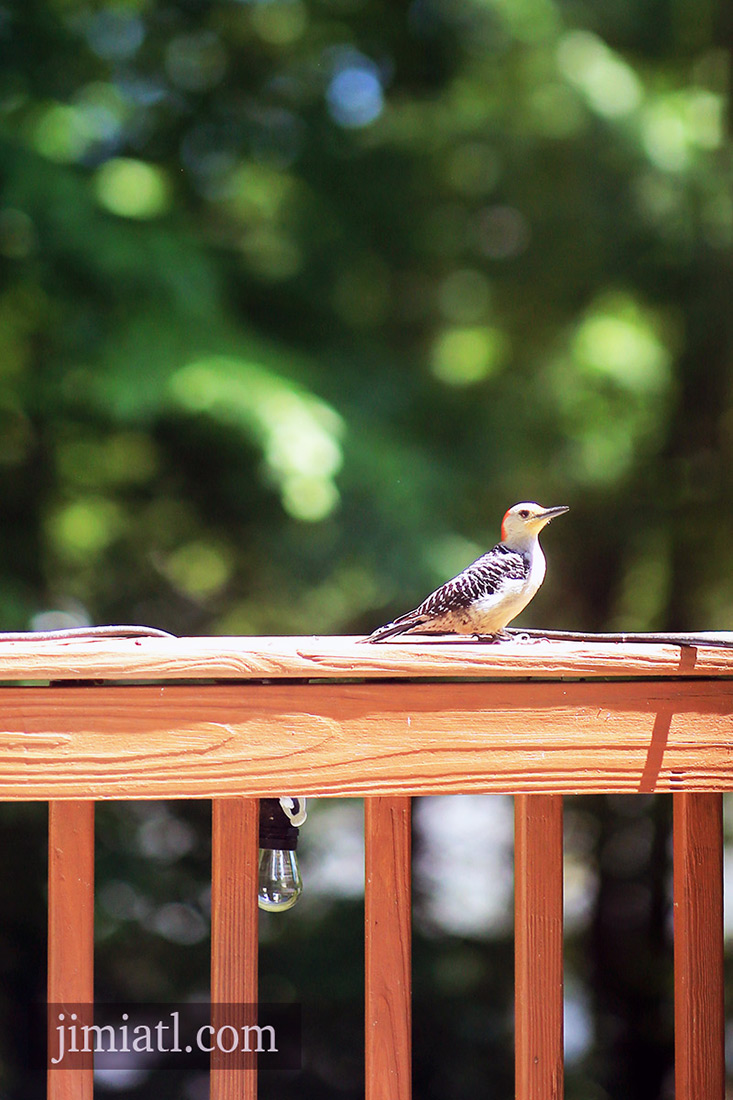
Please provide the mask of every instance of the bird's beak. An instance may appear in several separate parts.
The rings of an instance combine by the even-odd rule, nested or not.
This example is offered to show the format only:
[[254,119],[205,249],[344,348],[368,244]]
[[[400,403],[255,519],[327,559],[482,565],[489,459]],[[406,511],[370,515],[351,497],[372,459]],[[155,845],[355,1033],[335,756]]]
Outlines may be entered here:
[[554,518],[569,511],[569,506],[557,506],[546,509],[537,516],[538,520],[542,521],[543,525],[548,523]]

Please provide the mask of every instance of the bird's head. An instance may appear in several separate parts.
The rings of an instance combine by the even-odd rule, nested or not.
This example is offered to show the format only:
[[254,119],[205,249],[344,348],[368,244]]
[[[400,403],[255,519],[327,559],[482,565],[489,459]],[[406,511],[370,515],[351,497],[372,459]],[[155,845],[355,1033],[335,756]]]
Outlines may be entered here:
[[556,517],[568,511],[568,506],[559,506],[544,508],[535,502],[523,502],[515,505],[506,512],[503,518],[501,532],[502,542],[510,546],[521,546],[531,541],[537,537],[546,524]]

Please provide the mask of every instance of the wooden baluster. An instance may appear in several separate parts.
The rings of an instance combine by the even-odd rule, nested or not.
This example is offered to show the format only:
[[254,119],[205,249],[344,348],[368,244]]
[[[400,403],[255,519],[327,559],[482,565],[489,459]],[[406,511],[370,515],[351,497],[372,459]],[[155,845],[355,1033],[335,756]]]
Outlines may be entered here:
[[411,1100],[411,799],[406,797],[366,797],[365,803],[366,872],[365,921],[366,1017],[366,1100]]
[[[71,1014],[75,1012],[77,1026],[92,1023],[94,938],[94,803],[90,801],[54,801],[49,803],[48,916],[48,969],[47,1000],[52,1009],[48,1019],[49,1057],[57,1057],[61,1054],[56,1027],[72,1024]],[[75,1056],[76,1068],[48,1068],[48,1100],[91,1100],[93,1092],[93,1054]]]
[[515,1063],[517,1100],[562,1100],[564,1079],[563,1040],[563,806],[562,795],[515,795]]
[[[253,1014],[258,998],[258,911],[257,904],[259,800],[254,798],[218,798],[213,801],[212,845],[211,987],[212,1023],[215,1027],[225,1019],[217,1015],[215,1005],[251,1006],[252,1013],[245,1007],[235,1023],[257,1022]],[[217,1052],[211,1054],[210,1100],[257,1100],[257,1073],[253,1060],[237,1068],[221,1068],[226,1064]]]
[[723,860],[722,795],[717,793],[695,794],[677,793],[673,795],[674,817],[674,959],[675,981],[675,1100],[723,1100],[725,1089],[723,971]]

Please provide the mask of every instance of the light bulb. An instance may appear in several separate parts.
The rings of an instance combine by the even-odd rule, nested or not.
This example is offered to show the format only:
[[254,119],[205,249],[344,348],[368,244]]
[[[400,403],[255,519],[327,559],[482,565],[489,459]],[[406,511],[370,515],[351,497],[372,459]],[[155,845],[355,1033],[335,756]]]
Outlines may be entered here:
[[293,907],[302,893],[303,886],[295,850],[263,848],[259,853],[258,888],[258,907],[271,912],[283,912]]

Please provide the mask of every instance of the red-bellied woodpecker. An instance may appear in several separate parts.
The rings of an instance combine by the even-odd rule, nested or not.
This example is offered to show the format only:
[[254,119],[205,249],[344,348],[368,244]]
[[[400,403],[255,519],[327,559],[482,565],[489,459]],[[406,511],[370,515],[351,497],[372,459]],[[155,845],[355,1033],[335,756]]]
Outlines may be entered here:
[[447,633],[472,634],[481,637],[502,637],[507,624],[519,614],[535,595],[544,579],[546,564],[538,539],[540,532],[553,519],[569,510],[567,506],[544,508],[536,503],[527,502],[514,505],[504,515],[501,531],[501,542],[431,594],[416,608],[374,631],[365,641],[379,642],[402,633]]

